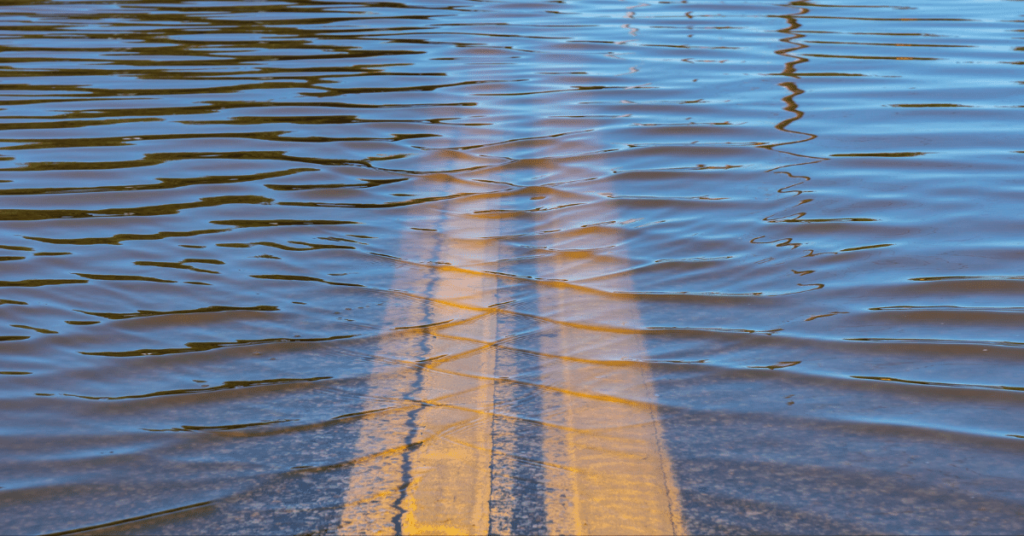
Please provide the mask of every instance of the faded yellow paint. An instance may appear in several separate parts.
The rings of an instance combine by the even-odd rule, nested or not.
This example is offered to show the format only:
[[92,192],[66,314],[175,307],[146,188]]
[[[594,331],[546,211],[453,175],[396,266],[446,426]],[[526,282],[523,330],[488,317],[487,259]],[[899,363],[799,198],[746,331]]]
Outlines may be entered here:
[[[599,309],[577,310],[573,285],[551,281],[538,292],[541,311],[552,311],[554,336],[546,338],[541,352],[552,361],[551,372],[543,378],[546,421],[559,426],[548,426],[544,446],[548,462],[546,499],[549,534],[640,535],[685,534],[681,498],[664,442],[653,387],[643,336],[629,330],[616,329],[611,326],[642,326],[636,302],[629,296],[630,285],[620,289],[621,296]],[[553,281],[573,281],[576,262],[600,262],[602,273],[616,273],[628,270],[623,236],[612,227],[605,225],[600,233],[578,233],[573,242],[574,255],[564,251],[538,259],[539,271]],[[616,338],[620,363],[595,363],[575,351],[585,339]],[[538,174],[555,170],[547,169],[555,159],[534,159]],[[596,261],[592,252],[614,247],[618,255],[604,255]],[[584,326],[563,320],[573,318],[587,318]],[[601,216],[613,222],[617,215],[605,210]]]
[[[642,337],[618,332],[604,335],[628,341],[617,345],[623,356],[631,361],[623,366],[612,366],[575,359],[574,342],[583,337],[599,337],[603,335],[564,324],[556,327],[557,334],[543,350],[559,362],[544,382],[560,389],[545,391],[546,415],[559,426],[550,428],[545,443],[545,451],[553,463],[549,466],[549,530],[553,533],[624,535],[685,534],[681,511],[681,502],[668,455],[663,446],[662,432],[656,406],[648,402],[654,396],[649,367],[641,361],[646,357]],[[607,312],[609,320],[636,314],[635,308],[619,303],[618,308]],[[553,300],[571,300],[564,289],[552,289],[548,296]],[[565,311],[573,306],[567,301],[559,301],[555,306]]]
[[[496,318],[485,306],[495,302],[495,277],[470,270],[412,265],[399,270],[391,285],[396,297],[387,303],[386,319],[412,327],[453,320],[473,323],[476,331],[471,339],[446,337],[426,328],[399,329],[383,338],[374,351],[378,360],[366,396],[375,405],[381,400],[404,400],[403,410],[361,421],[356,451],[367,452],[403,447],[390,455],[377,457],[353,468],[347,486],[339,534],[363,533],[448,534],[484,534],[488,532],[491,453],[491,405],[493,400]],[[493,242],[478,237],[498,220],[485,219],[482,228],[470,218],[456,218],[447,203],[441,203],[419,220],[424,227],[437,228],[437,232],[412,235],[401,246],[404,255],[447,260],[455,264],[470,264],[496,257]],[[455,375],[437,371],[423,359],[448,342],[460,342],[471,349],[453,355],[467,374]],[[450,166],[460,155],[454,151],[439,151],[438,167]],[[444,175],[431,178],[445,183]]]

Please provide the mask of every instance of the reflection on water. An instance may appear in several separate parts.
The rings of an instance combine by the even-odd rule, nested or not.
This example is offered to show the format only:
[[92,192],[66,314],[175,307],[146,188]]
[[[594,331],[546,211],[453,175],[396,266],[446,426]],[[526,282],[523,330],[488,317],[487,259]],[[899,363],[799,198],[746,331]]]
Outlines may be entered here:
[[675,1],[417,2],[26,0],[1,5],[0,271],[0,514],[6,533],[285,534],[312,533],[1020,533],[1024,500],[1024,365],[1024,274],[1020,266],[1022,115],[1024,12],[1010,0],[859,2]]

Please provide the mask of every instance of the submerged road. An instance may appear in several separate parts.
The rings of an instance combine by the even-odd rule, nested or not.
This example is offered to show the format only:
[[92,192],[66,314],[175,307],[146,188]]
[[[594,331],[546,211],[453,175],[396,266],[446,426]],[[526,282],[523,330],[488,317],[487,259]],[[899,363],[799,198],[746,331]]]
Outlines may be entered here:
[[1021,1],[992,0],[800,1],[750,0],[342,1],[326,0],[21,0],[0,2],[0,465],[0,535],[673,534],[1021,534],[1024,530],[1024,277],[1021,273],[1024,185]]

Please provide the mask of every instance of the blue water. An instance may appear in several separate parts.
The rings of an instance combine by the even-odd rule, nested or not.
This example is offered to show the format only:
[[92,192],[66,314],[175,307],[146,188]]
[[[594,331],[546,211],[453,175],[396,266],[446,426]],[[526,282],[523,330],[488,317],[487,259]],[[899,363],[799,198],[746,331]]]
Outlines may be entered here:
[[[415,512],[478,512],[450,515],[453,531],[527,534],[591,532],[996,534],[1024,531],[1024,277],[1020,232],[1024,227],[1024,4],[1014,0],[859,2],[428,1],[408,3],[313,1],[10,1],[0,10],[0,533],[265,534],[421,532]],[[660,507],[642,491],[656,472]]]

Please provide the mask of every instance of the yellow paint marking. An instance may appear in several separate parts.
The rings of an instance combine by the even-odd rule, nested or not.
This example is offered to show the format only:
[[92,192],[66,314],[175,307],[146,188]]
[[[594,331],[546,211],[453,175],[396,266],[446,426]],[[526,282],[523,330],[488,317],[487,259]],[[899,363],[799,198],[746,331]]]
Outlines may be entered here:
[[[488,533],[491,478],[491,429],[495,351],[491,343],[497,335],[497,319],[486,306],[496,301],[496,279],[493,275],[469,271],[411,265],[399,269],[391,287],[397,291],[387,305],[386,320],[404,326],[426,326],[452,320],[474,323],[473,338],[457,340],[436,336],[429,328],[404,330],[399,337],[384,338],[375,351],[380,361],[369,381],[368,400],[403,398],[425,403],[411,411],[361,421],[357,452],[382,450],[403,444],[413,445],[399,455],[383,456],[354,468],[348,482],[338,534],[367,533],[438,534],[484,534]],[[495,243],[482,237],[495,234],[499,218],[485,218],[480,221],[454,215],[451,202],[433,204],[435,210],[416,221],[421,227],[438,229],[436,233],[409,234],[401,246],[401,257],[417,257],[424,261],[442,260],[461,265],[492,260],[498,256]],[[466,375],[435,373],[424,359],[436,354],[438,344],[475,342],[477,348],[455,353]],[[453,151],[439,151],[442,167],[460,155]]]
[[[554,284],[539,293],[541,316],[588,318],[586,330],[564,322],[553,323],[553,335],[543,339],[542,353],[558,356],[542,384],[556,388],[544,390],[545,420],[562,425],[548,428],[544,449],[549,461],[554,462],[548,472],[548,532],[553,534],[654,535],[685,533],[680,492],[675,481],[656,406],[643,402],[656,400],[642,334],[627,335],[616,329],[602,330],[604,335],[626,340],[620,358],[631,362],[626,366],[611,367],[571,358],[584,340],[602,336],[595,326],[642,326],[635,301],[623,298],[611,300],[598,310],[578,311],[571,284]],[[552,280],[571,281],[582,257],[609,245],[616,246],[618,256],[606,255],[598,261],[603,274],[628,271],[628,255],[621,251],[624,238],[616,229],[604,225],[602,232],[574,237],[572,251],[542,257],[539,271]],[[546,167],[551,160],[534,160],[538,168]],[[604,211],[601,216],[614,221],[616,214]],[[560,470],[557,466],[573,467],[573,471]],[[617,392],[618,397],[600,395]]]
[[[625,535],[630,534],[683,534],[685,530],[681,513],[681,501],[669,458],[663,446],[662,432],[656,406],[642,401],[655,399],[649,367],[640,361],[646,356],[643,341],[639,336],[628,336],[632,343],[625,346],[623,358],[635,360],[627,366],[614,367],[561,357],[543,383],[560,388],[547,390],[544,397],[547,419],[562,426],[549,428],[544,447],[550,461],[577,469],[571,472],[552,468],[549,474],[549,531],[555,533]],[[544,352],[570,357],[574,351],[573,341],[593,334],[559,323],[554,329],[556,334],[544,347]],[[615,311],[616,317],[637,313],[626,306]],[[551,299],[568,298],[563,292],[555,292]],[[568,302],[559,301],[557,307],[572,307]]]

